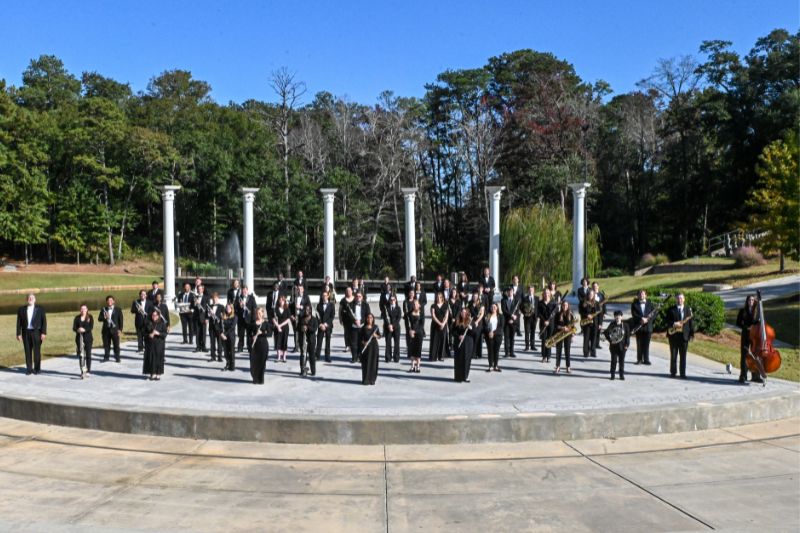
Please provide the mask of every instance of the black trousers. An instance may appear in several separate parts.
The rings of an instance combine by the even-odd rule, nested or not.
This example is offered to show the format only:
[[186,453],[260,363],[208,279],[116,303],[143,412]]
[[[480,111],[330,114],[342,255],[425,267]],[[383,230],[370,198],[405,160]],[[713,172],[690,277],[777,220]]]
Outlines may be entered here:
[[597,339],[597,329],[596,324],[592,323],[582,327],[583,339],[583,357],[596,357]]
[[120,360],[120,337],[117,333],[117,330],[112,331],[108,329],[104,328],[102,332],[102,336],[104,351],[104,359],[109,360],[110,350],[113,343],[114,354],[116,359]]
[[137,347],[137,351],[144,351],[144,341],[146,333],[145,326],[143,325],[140,327],[136,327]]
[[210,352],[211,358],[216,358],[221,361],[222,359],[222,342],[220,337],[220,333],[215,330],[212,325],[209,330]]
[[487,347],[487,355],[488,359],[489,367],[492,368],[498,367],[500,346],[503,341],[503,337],[497,334],[492,338],[485,334],[485,339]]
[[617,365],[619,366],[619,374],[620,378],[624,378],[624,361],[626,353],[625,349],[619,345],[611,344],[609,348],[611,356],[610,371],[611,377],[615,376]]
[[552,332],[548,330],[546,334],[542,336],[541,341],[541,348],[542,358],[547,362],[549,362],[552,353],[552,349],[545,346],[546,341],[549,336],[552,335]]
[[226,339],[222,341],[224,351],[224,355],[226,364],[225,368],[232,371],[235,370],[235,345],[236,339],[235,335],[229,335]]
[[208,328],[208,324],[205,323],[205,320],[201,320],[195,319],[196,345],[196,349],[203,352],[207,351],[206,336]]
[[[92,342],[88,343],[84,342],[84,360],[82,363],[85,365],[87,372],[91,372],[91,362]],[[81,365],[80,348],[80,342],[76,340],[76,354],[78,354],[79,366]],[[80,368],[81,372],[83,371],[83,368]]]
[[643,330],[646,328],[641,328],[643,329],[636,333],[637,349],[637,362],[642,363],[649,364],[649,350],[651,337],[651,333]]
[[326,362],[331,362],[330,348],[330,344],[332,331],[332,327],[327,327],[324,331],[320,329],[317,330],[315,357],[316,360],[319,360],[324,338],[325,352],[324,356]]
[[183,343],[187,343],[192,344],[194,341],[194,320],[193,316],[189,313],[181,313],[179,314],[181,322]]
[[252,344],[252,335],[251,330],[248,326],[248,322],[244,318],[243,316],[238,316],[237,319],[238,352],[242,352],[244,348],[244,341],[247,340],[247,344],[248,350]]
[[26,365],[27,372],[39,372],[41,367],[41,329],[27,329],[22,331],[22,338],[25,355]]
[[512,323],[506,323],[504,327],[504,357],[515,357],[514,348],[514,334],[517,328],[517,321]]
[[299,332],[300,365],[301,372],[305,372],[306,367],[309,366],[312,375],[315,375],[316,371],[316,351],[315,347],[316,343],[316,337],[315,332],[311,331],[305,333]]
[[669,337],[670,355],[670,372],[671,376],[675,376],[678,372],[678,357],[679,359],[679,369],[681,378],[686,376],[686,357],[688,346],[688,341],[686,341],[680,333]]
[[556,345],[556,367],[560,367],[561,364],[562,350],[565,358],[566,368],[570,368],[570,355],[572,335],[570,335],[564,340],[560,342]]
[[525,350],[533,349],[535,345],[536,318],[534,314],[529,317],[523,317],[524,322],[525,344]]
[[358,346],[359,344],[358,340],[359,336],[360,328],[354,327],[350,327],[351,330],[349,334],[349,338],[351,353],[351,363],[356,363],[354,362],[360,361],[360,350]]
[[399,327],[395,327],[391,332],[387,329],[385,329],[385,345],[386,349],[385,354],[385,362],[399,362],[400,339],[401,333]]

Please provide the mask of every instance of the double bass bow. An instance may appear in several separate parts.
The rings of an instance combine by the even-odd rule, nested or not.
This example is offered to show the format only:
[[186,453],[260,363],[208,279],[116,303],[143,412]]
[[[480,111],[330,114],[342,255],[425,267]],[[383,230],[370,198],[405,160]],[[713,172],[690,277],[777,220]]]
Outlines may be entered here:
[[781,365],[781,357],[779,352],[774,348],[773,343],[775,339],[775,330],[767,323],[764,315],[761,292],[757,290],[757,310],[758,322],[751,326],[749,331],[750,343],[748,350],[746,363],[749,370],[754,373],[758,372],[765,387],[767,374],[777,371]]

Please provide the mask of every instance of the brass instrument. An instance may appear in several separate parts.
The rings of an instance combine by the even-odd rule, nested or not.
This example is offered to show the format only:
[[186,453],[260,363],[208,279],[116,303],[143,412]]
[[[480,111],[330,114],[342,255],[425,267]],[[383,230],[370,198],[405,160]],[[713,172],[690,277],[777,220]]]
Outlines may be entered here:
[[[652,319],[656,316],[658,312],[666,303],[673,295],[668,295],[665,299],[656,306],[646,317],[649,323]],[[631,335],[635,335],[645,324],[641,323],[631,330]]]
[[687,322],[693,318],[691,310],[689,308],[687,314],[683,320],[678,322],[679,326],[671,326],[668,330],[666,335],[670,336],[683,331],[683,327]]
[[591,324],[597,316],[603,312],[602,304],[599,304],[600,308],[595,312],[587,315],[585,318],[581,319],[580,324],[581,326],[585,326]]
[[608,335],[608,339],[611,344],[618,344],[624,340],[624,336],[625,334],[623,325],[614,323],[607,330]]
[[552,348],[565,339],[570,336],[579,333],[576,325],[578,321],[574,320],[568,329],[562,330],[556,332],[545,340],[545,347]]
[[106,323],[110,329],[117,329],[117,327],[110,312],[108,307],[104,307],[106,308],[103,308],[104,318],[105,316]]
[[529,318],[534,315],[535,309],[533,303],[527,301],[527,297],[523,297],[523,301],[521,307],[522,313],[524,317]]
[[86,353],[84,341],[84,333],[78,333],[79,341],[79,348],[78,353],[81,371],[81,378],[83,378],[83,374],[87,373],[86,360]]
[[141,317],[148,318],[147,314],[144,307],[144,303],[141,303],[138,299],[136,302],[136,306],[139,313],[139,314],[143,316]]

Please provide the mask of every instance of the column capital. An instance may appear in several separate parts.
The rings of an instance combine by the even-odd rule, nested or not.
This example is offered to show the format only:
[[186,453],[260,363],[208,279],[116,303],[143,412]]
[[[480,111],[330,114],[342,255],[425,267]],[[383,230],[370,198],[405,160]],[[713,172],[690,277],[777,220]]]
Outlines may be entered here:
[[590,183],[586,182],[582,182],[578,183],[572,183],[567,185],[573,192],[576,196],[581,197],[585,197],[586,193],[586,189],[590,188]]
[[331,200],[334,198],[335,194],[338,190],[337,188],[321,188],[319,190],[325,200]]
[[259,191],[259,188],[254,188],[242,187],[241,190],[245,202],[253,202],[255,198],[255,194]]
[[486,190],[488,194],[492,195],[493,199],[500,200],[502,193],[506,188],[505,186],[486,186]]
[[174,200],[175,192],[181,189],[181,186],[175,185],[165,185],[160,187],[162,194],[162,200]]
[[414,187],[409,188],[400,188],[406,202],[414,202],[418,188]]

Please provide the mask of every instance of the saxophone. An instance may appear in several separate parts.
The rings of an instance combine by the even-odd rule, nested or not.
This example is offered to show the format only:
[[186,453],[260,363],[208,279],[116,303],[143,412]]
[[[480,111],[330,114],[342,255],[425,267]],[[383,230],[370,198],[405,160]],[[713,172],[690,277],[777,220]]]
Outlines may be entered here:
[[553,347],[568,337],[577,334],[578,332],[576,325],[578,321],[577,320],[573,320],[570,326],[567,330],[562,330],[558,331],[546,339],[545,343],[545,347],[549,348]]
[[602,303],[598,303],[599,307],[599,308],[596,312],[589,314],[579,322],[581,326],[585,326],[590,324],[594,322],[595,317],[601,313],[602,313],[603,308],[602,307]]
[[691,309],[689,309],[684,319],[678,323],[680,325],[670,327],[667,332],[667,335],[670,336],[683,331],[683,328],[686,323],[693,318]]

